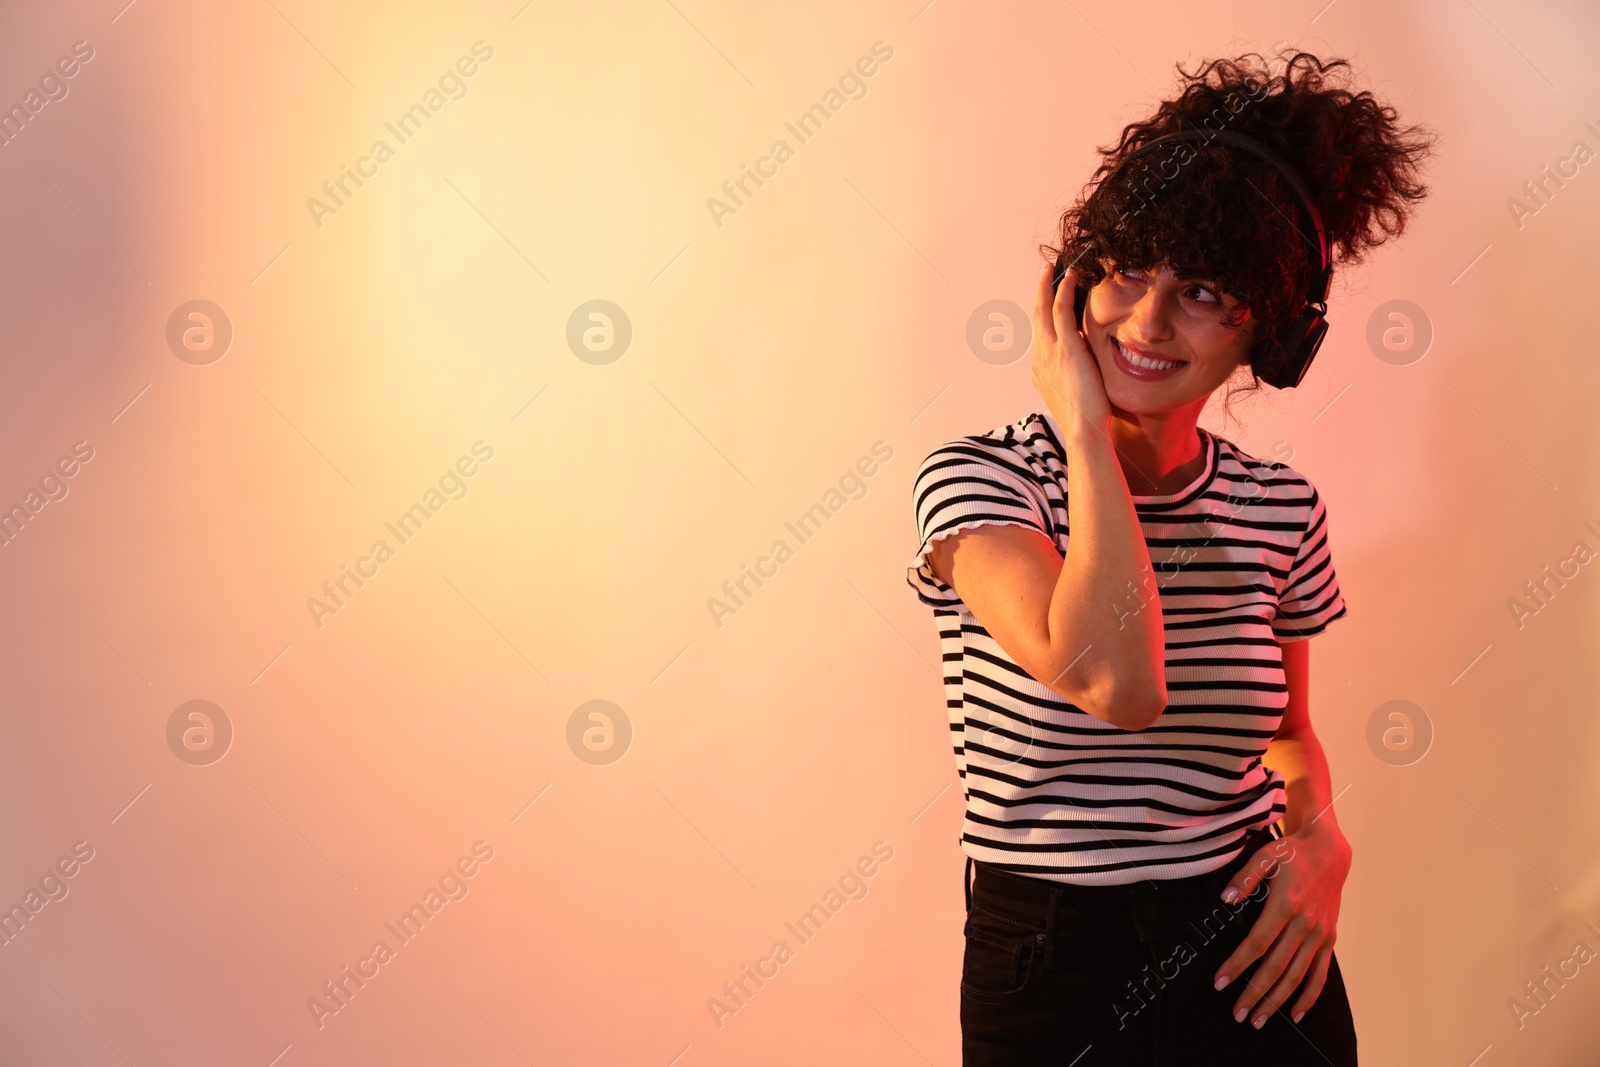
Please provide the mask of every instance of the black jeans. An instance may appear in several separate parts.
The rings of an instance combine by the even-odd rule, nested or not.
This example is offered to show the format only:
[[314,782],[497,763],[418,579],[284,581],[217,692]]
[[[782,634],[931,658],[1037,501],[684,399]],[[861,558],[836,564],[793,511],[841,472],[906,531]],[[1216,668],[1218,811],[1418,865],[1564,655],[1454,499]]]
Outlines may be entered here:
[[1273,829],[1252,832],[1241,851],[1219,870],[1186,879],[1144,881],[1116,886],[1079,886],[1012,874],[978,861],[969,887],[960,1005],[964,1067],[1047,1064],[1078,1067],[1198,1064],[1356,1066],[1356,1033],[1337,957],[1333,955],[1320,995],[1298,1024],[1289,1018],[1298,990],[1257,1031],[1252,1024],[1254,1009],[1243,1023],[1233,1020],[1234,1003],[1261,963],[1259,957],[1221,991],[1213,989],[1214,975],[1259,917],[1272,884],[1269,878],[1234,906],[1221,902],[1220,890],[1262,845],[1280,835]]

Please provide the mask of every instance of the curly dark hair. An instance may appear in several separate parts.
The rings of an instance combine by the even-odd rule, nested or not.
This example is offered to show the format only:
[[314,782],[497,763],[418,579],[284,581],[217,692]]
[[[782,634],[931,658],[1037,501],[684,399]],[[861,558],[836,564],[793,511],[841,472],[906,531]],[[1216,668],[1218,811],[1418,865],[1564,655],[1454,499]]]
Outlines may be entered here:
[[1283,353],[1272,342],[1297,311],[1318,264],[1310,223],[1286,182],[1268,162],[1217,141],[1175,141],[1173,155],[1159,147],[1126,166],[1109,187],[1105,180],[1129,153],[1159,136],[1182,130],[1229,130],[1258,140],[1296,168],[1323,220],[1334,263],[1360,263],[1367,251],[1402,233],[1410,213],[1427,192],[1417,173],[1437,138],[1426,126],[1397,127],[1397,112],[1365,90],[1353,94],[1332,76],[1351,73],[1347,60],[1322,61],[1307,51],[1281,55],[1282,69],[1276,74],[1258,52],[1211,60],[1192,74],[1176,64],[1183,89],[1160,103],[1151,118],[1125,126],[1117,144],[1097,147],[1103,161],[1078,201],[1061,216],[1056,245],[1040,245],[1041,254],[1078,265],[1081,285],[1092,288],[1107,275],[1102,258],[1119,267],[1146,269],[1164,261],[1179,275],[1209,279],[1241,303],[1229,325],[1239,325],[1247,307],[1259,323],[1250,355],[1251,383],[1233,392],[1257,390]]

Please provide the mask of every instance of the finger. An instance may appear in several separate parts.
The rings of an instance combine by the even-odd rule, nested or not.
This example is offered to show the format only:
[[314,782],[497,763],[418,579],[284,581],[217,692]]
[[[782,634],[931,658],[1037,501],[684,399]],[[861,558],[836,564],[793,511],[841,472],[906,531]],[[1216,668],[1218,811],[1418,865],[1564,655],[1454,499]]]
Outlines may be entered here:
[[1049,343],[1054,343],[1056,336],[1050,307],[1055,294],[1050,287],[1054,272],[1054,265],[1047,259],[1040,277],[1036,297],[1036,305],[1033,318],[1035,333]]
[[[1254,853],[1249,861],[1235,873],[1221,893],[1223,901],[1231,904],[1247,898],[1257,885],[1276,876],[1275,868],[1282,861],[1274,842],[1262,846]],[[1236,894],[1230,897],[1230,891]]]
[[1220,991],[1264,953],[1269,950],[1294,914],[1288,905],[1269,894],[1267,902],[1246,935],[1224,961],[1214,976],[1214,987]]
[[[1239,1022],[1273,1012],[1266,1006],[1267,998],[1283,975],[1306,938],[1305,934],[1292,926],[1279,937],[1256,970],[1234,1003],[1234,1016]],[[1291,984],[1290,993],[1295,989]]]
[[1078,267],[1074,264],[1067,267],[1061,282],[1055,291],[1052,312],[1057,335],[1061,337],[1070,337],[1078,334],[1074,303],[1075,295],[1079,274]]
[[1315,955],[1307,977],[1301,988],[1301,993],[1291,1009],[1291,1019],[1297,1023],[1316,1001],[1325,985],[1333,949],[1331,943],[1325,943]]
[[[1252,1024],[1259,1029],[1266,1021],[1299,987],[1321,944],[1311,937],[1306,937],[1297,947],[1276,981],[1271,985],[1266,994],[1250,1013]],[[1264,986],[1267,980],[1258,971],[1256,977]]]

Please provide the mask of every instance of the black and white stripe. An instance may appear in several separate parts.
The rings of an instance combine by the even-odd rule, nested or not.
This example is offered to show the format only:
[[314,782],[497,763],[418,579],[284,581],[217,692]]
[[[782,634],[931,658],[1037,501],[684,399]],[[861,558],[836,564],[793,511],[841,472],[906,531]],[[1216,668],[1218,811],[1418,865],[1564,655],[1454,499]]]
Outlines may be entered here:
[[991,523],[1025,525],[1047,534],[1063,554],[1068,550],[1067,471],[1055,421],[1047,412],[942,445],[923,460],[913,486],[920,546],[906,579],[934,613],[940,636],[953,748],[967,803],[961,846],[969,856],[1018,873],[1078,884],[1103,885],[1187,877],[1218,868],[1236,853],[1247,833],[1275,822],[1285,811],[1283,777],[1260,761],[1281,720],[1287,696],[1279,641],[1309,638],[1346,613],[1331,560],[1325,506],[1310,481],[1290,468],[1253,458],[1225,439],[1200,428],[1207,464],[1193,484],[1176,494],[1133,497],[1157,579],[1166,637],[1167,710],[1143,732],[1118,729],[1066,702],[1015,664],[927,562],[931,543],[958,530]]

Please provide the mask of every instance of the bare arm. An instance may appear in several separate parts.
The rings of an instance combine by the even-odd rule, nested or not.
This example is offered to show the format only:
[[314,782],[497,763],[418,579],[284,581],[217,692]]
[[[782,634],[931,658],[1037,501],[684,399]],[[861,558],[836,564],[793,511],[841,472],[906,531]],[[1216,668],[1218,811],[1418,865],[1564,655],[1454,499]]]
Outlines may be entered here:
[[1288,701],[1279,727],[1262,761],[1284,776],[1287,810],[1280,823],[1285,834],[1318,831],[1325,832],[1348,854],[1349,847],[1337,824],[1331,805],[1333,800],[1329,771],[1324,751],[1311,726],[1308,697],[1310,640],[1280,641],[1288,690]]
[[1262,845],[1228,883],[1240,899],[1250,896],[1265,878],[1273,878],[1264,907],[1247,934],[1213,976],[1214,982],[1223,975],[1236,976],[1260,961],[1249,981],[1238,985],[1234,1010],[1264,1018],[1296,996],[1289,1015],[1297,1022],[1323,991],[1333,954],[1343,885],[1351,868],[1352,851],[1334,820],[1326,758],[1311,728],[1308,705],[1309,640],[1280,641],[1289,696],[1278,732],[1269,745],[1264,762],[1284,776],[1287,786],[1287,810],[1282,820],[1285,839]]
[[1166,705],[1162,616],[1152,568],[1137,513],[1108,435],[1110,412],[1099,371],[1071,314],[1075,275],[1070,271],[1057,292],[1051,292],[1049,264],[1041,278],[1035,321],[1034,379],[1061,428],[1071,486],[1067,506],[1072,541],[1065,559],[1045,535],[1022,527],[985,525],[961,531],[938,542],[930,553],[930,565],[939,578],[953,588],[1008,655],[1032,676],[1087,713],[1124,729],[1140,730],[1154,723]]

